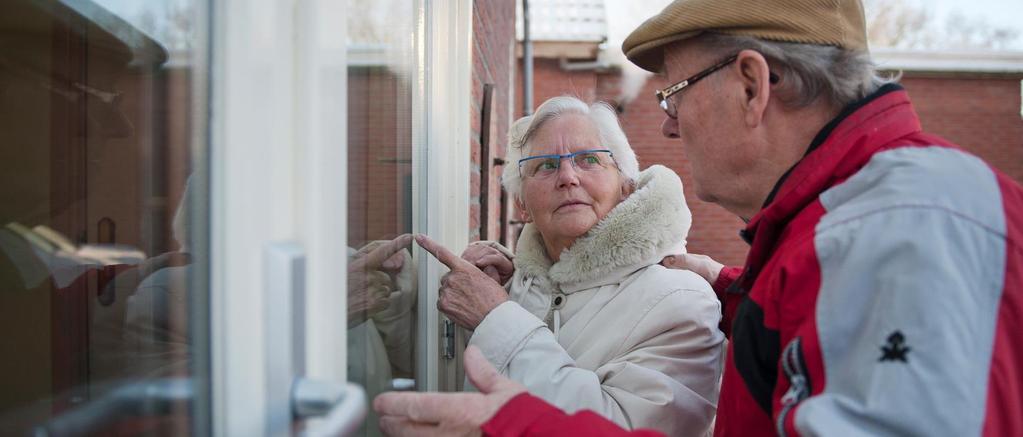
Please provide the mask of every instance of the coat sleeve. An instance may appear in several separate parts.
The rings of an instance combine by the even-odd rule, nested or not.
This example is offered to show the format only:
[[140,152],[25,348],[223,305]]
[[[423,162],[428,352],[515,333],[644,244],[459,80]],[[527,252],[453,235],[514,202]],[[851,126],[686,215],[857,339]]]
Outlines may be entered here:
[[981,435],[990,410],[1006,407],[989,399],[990,382],[1001,376],[992,368],[996,328],[1006,262],[1006,237],[995,230],[995,220],[980,222],[948,209],[912,205],[882,209],[848,220],[821,221],[814,242],[819,269],[819,289],[813,313],[785,343],[779,368],[786,390],[775,392],[775,419],[781,435]]
[[633,326],[623,326],[629,333],[619,349],[595,370],[580,369],[543,322],[513,302],[506,302],[493,311],[476,330],[469,344],[476,344],[501,372],[522,383],[535,395],[570,413],[589,409],[627,428],[655,427],[672,435],[703,435],[709,428],[716,406],[720,373],[723,336],[717,328],[720,317],[720,306],[709,290],[668,290],[651,302],[644,316]]
[[712,285],[714,291],[721,303],[723,316],[719,328],[730,338],[731,334],[730,330],[739,304],[742,300],[744,294],[732,293],[727,291],[742,273],[742,267],[734,266],[724,266],[720,272],[718,277]]
[[510,400],[486,423],[480,428],[484,435],[495,437],[510,437],[529,436],[533,437],[579,435],[602,437],[628,436],[633,437],[658,437],[663,435],[653,430],[640,430],[628,431],[605,418],[590,411],[584,411],[569,415],[537,397],[524,393]]

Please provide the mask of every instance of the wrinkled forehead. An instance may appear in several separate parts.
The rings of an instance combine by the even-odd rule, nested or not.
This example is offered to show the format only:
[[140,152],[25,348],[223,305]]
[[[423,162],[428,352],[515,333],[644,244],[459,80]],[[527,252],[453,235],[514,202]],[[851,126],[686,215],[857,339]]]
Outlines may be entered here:
[[531,156],[551,154],[565,154],[583,150],[593,149],[601,147],[600,133],[594,121],[582,114],[574,113],[567,113],[546,121],[527,142],[524,156]]
[[661,71],[662,75],[673,81],[681,80],[691,76],[719,61],[724,54],[716,54],[697,37],[665,45],[663,53],[663,63]]

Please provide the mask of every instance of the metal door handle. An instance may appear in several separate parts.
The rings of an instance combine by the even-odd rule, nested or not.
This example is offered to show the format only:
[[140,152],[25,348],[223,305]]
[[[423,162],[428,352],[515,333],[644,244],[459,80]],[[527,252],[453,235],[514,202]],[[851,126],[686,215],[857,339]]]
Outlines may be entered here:
[[129,418],[169,413],[175,408],[189,408],[194,396],[193,381],[189,378],[166,378],[121,386],[109,393],[68,412],[55,417],[34,430],[33,435],[38,437],[49,436],[78,436],[91,435],[122,420]]
[[349,435],[356,431],[362,423],[367,411],[366,396],[364,390],[356,384],[316,381],[303,378],[298,378],[295,382],[292,393],[292,405],[293,415],[297,418],[321,418],[303,432],[304,436],[314,437],[327,436],[344,436]]

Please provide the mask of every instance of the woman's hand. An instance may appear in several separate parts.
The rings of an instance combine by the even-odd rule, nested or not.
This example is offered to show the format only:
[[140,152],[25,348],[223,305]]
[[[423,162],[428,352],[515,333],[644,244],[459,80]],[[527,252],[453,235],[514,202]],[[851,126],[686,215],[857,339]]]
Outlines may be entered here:
[[412,234],[405,234],[389,241],[375,242],[368,245],[358,252],[348,266],[348,279],[347,284],[348,306],[347,311],[349,328],[356,326],[364,322],[374,314],[387,309],[392,288],[392,282],[388,272],[401,269],[404,261],[400,251],[411,243]]
[[500,284],[506,284],[514,273],[514,265],[512,260],[504,253],[500,250],[487,244],[471,244],[462,253],[461,258],[469,262],[481,270]]
[[469,329],[474,329],[479,325],[489,312],[508,299],[507,293],[500,284],[471,263],[458,257],[438,243],[422,234],[415,237],[418,244],[452,270],[441,278],[437,308],[460,326]]

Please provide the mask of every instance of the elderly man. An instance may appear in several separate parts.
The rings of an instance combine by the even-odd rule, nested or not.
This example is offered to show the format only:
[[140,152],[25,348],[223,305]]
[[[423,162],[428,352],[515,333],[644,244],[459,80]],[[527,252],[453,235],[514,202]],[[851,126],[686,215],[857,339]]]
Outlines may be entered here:
[[[1023,348],[1018,347],[1023,311],[1023,188],[949,142],[923,133],[905,90],[875,75],[868,53],[860,1],[759,0],[678,0],[634,31],[623,45],[629,60],[644,68],[665,73],[671,86],[657,94],[666,115],[662,133],[679,141],[692,166],[697,196],[725,207],[749,222],[741,234],[752,246],[744,268],[724,268],[703,256],[665,260],[701,273],[716,286],[731,338],[718,408],[716,435],[1023,435]],[[386,394],[375,401],[386,429],[395,432],[484,432],[495,435],[626,434],[593,414],[565,415],[497,376],[472,352],[467,355],[467,370],[485,395]]]

